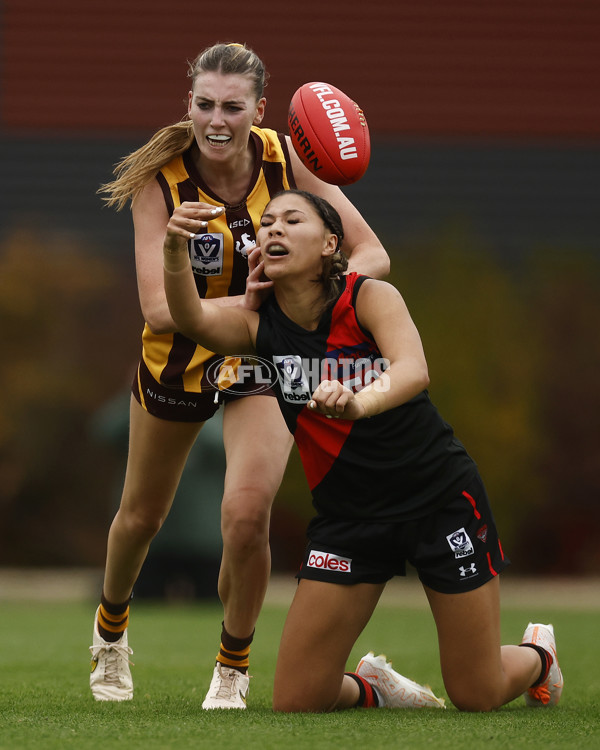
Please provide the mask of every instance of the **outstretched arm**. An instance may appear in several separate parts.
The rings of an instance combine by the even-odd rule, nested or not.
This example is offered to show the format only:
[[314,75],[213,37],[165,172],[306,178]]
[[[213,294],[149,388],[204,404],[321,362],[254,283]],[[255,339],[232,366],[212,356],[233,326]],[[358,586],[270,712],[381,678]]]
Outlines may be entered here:
[[309,404],[309,408],[333,417],[354,420],[372,416],[400,405],[410,400],[428,386],[429,380],[426,360],[418,331],[399,292],[391,285],[383,281],[367,280],[362,285],[358,293],[356,306],[357,314],[362,326],[370,331],[383,357],[389,362],[389,366],[380,377],[355,394],[338,381],[323,381],[315,391]]
[[313,174],[304,166],[294,150],[290,137],[286,135],[294,177],[298,188],[314,193],[325,199],[334,206],[340,215],[343,223],[345,234],[342,249],[349,259],[349,265],[348,270],[368,275],[374,278],[383,278],[389,274],[390,268],[390,260],[388,255],[375,233],[367,223],[358,210],[346,196],[339,187],[325,183]]
[[197,231],[197,221],[189,205],[184,203],[173,212],[169,220],[163,246],[164,284],[169,310],[178,331],[199,344],[214,352],[224,354],[240,354],[253,353],[258,325],[258,312],[240,307],[228,307],[220,306],[200,298],[197,291],[187,249],[187,242]]

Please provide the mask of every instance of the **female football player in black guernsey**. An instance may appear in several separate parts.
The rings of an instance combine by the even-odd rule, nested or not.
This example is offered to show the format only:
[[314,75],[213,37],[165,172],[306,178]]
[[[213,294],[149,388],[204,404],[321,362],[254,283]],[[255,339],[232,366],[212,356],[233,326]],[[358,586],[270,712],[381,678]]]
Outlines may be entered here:
[[340,247],[344,232],[339,216],[325,200],[310,194],[291,190],[272,199],[264,211],[257,238],[260,251],[249,277],[248,305],[261,309],[223,308],[197,298],[187,250],[187,238],[197,232],[197,213],[185,204],[171,216],[164,245],[165,286],[172,317],[187,336],[216,351],[258,354],[273,370],[280,408],[299,448],[317,514],[309,525],[307,550],[281,640],[274,686],[274,709],[284,711],[324,711],[355,706],[442,706],[431,691],[397,674],[382,656],[365,655],[354,673],[343,673],[350,651],[370,617],[387,581],[396,574],[404,575],[407,560],[417,569],[437,626],[443,680],[450,699],[460,710],[491,711],[524,693],[528,705],[552,705],[558,701],[562,687],[552,626],[529,623],[520,646],[500,645],[499,574],[506,564],[486,495],[475,464],[429,400],[427,367],[419,335],[400,295],[390,284],[353,273],[342,275],[346,265]]

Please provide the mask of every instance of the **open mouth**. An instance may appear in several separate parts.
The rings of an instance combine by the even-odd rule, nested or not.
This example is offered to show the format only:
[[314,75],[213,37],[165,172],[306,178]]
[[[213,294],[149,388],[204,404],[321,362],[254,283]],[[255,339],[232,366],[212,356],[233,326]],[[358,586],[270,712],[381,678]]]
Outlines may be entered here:
[[282,246],[277,244],[272,244],[274,245],[269,246],[266,253],[270,257],[281,257],[285,256],[289,254],[287,249]]
[[225,146],[231,139],[231,136],[225,135],[208,135],[207,140],[212,146],[221,147]]

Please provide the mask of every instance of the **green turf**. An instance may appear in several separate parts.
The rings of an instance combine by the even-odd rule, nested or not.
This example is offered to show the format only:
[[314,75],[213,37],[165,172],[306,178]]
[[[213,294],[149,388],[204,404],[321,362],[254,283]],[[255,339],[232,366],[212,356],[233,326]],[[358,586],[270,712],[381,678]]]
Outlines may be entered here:
[[[418,711],[357,710],[328,715],[274,715],[270,710],[271,688],[277,645],[286,609],[269,604],[262,613],[253,648],[249,711],[243,712],[204,712],[199,708],[211,675],[220,626],[221,610],[218,605],[171,606],[136,602],[130,632],[134,653],[135,700],[121,704],[94,703],[88,688],[88,650],[94,604],[0,603],[0,749],[73,750],[102,749],[241,748],[266,750],[272,748],[347,750],[351,748],[442,748],[471,750],[505,748],[600,748],[600,703],[598,613],[556,609],[536,611],[533,619],[555,622],[566,687],[560,706],[550,710],[530,710],[519,700],[492,714],[463,714],[454,709]],[[438,694],[444,695],[438,663],[434,628],[429,611],[381,606],[357,644],[350,666],[369,649],[383,650],[403,674],[430,684]],[[516,641],[531,613],[511,609],[503,614],[504,641]]]

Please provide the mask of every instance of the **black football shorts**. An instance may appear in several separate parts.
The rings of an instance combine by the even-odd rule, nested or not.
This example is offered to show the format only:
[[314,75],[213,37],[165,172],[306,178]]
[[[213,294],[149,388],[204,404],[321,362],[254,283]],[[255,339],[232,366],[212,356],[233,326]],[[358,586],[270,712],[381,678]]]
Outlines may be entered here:
[[422,583],[434,590],[443,593],[456,593],[473,590],[484,584],[508,566],[509,560],[504,556],[486,492],[480,477],[476,476],[468,485],[449,502],[423,518],[408,521],[376,523],[318,517],[312,520],[308,529],[308,543],[303,563],[296,577],[338,584],[383,583],[397,575],[405,577],[407,561],[415,568]]

